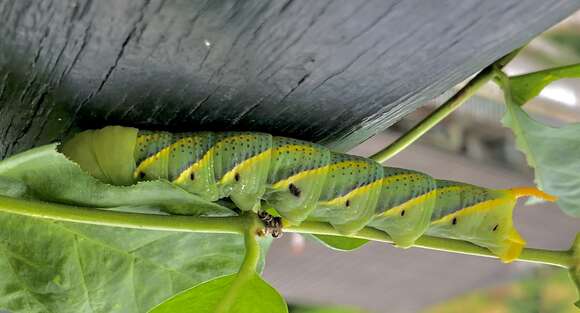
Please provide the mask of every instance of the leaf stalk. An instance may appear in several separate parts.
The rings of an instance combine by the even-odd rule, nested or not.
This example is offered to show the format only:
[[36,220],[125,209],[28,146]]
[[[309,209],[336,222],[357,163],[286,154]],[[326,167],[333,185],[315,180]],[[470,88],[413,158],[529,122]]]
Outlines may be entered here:
[[443,104],[422,120],[410,130],[397,139],[388,146],[371,156],[370,158],[380,163],[384,163],[397,154],[416,141],[428,131],[457,109],[476,93],[480,88],[495,77],[497,70],[502,68],[513,59],[522,48],[520,48],[503,57],[487,67],[480,72],[455,94]]

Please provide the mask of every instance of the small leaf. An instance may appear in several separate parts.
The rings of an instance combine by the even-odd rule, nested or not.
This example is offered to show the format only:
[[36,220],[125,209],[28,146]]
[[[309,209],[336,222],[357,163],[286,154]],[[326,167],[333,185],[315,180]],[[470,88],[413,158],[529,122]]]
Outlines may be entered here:
[[511,85],[509,81],[501,81],[502,87],[505,94],[507,109],[502,123],[514,132],[518,148],[525,154],[528,164],[535,169],[535,180],[540,189],[558,197],[557,203],[564,212],[572,216],[580,217],[580,124],[571,124],[558,128],[547,126],[540,123],[531,118],[513,99],[511,92]]
[[[215,313],[217,308],[221,305],[231,287],[235,282],[238,276],[237,274],[233,274],[208,281],[200,284],[173,297],[151,310],[149,313],[184,313],[188,312],[203,313]],[[225,312],[232,313],[281,313],[288,312],[287,306],[284,300],[276,290],[261,279],[259,275],[255,273],[251,273],[251,277],[245,279],[242,285],[238,286],[237,293],[228,307],[221,307]]]
[[343,237],[339,236],[325,235],[313,235],[314,238],[326,246],[333,249],[343,251],[349,251],[357,249],[369,242],[369,240],[363,239]]
[[518,105],[522,105],[540,94],[541,91],[548,85],[554,81],[565,78],[569,78],[580,77],[580,64],[576,64],[567,66],[549,69],[541,71],[515,76],[509,78],[513,100]]

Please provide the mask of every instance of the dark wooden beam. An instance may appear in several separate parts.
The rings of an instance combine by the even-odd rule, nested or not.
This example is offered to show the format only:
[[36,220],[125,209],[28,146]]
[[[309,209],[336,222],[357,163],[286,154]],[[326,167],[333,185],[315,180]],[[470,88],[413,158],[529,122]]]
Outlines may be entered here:
[[580,1],[558,0],[473,0],[453,1],[391,0],[299,1],[87,0],[3,0],[0,4],[0,157],[43,143],[59,139],[77,129],[117,124],[168,130],[256,130],[322,142],[344,151],[390,125],[428,100],[440,94],[571,14],[580,7]]

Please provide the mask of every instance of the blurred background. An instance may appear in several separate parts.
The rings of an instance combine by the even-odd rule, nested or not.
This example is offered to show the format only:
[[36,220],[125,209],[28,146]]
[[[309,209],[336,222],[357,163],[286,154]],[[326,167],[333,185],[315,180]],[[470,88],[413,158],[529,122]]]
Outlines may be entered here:
[[[357,308],[370,312],[577,312],[572,304],[576,299],[576,293],[564,270],[523,263],[502,264],[498,260],[412,248],[404,251],[384,244],[371,243],[353,252],[332,251],[318,243],[296,234],[287,234],[272,246],[264,277],[295,306],[293,312],[331,312],[305,308],[326,305]],[[419,170],[440,178],[463,181],[493,188],[500,188],[533,184],[533,173],[526,163],[523,154],[516,150],[511,131],[500,124],[504,110],[501,91],[490,83],[480,93],[414,145],[392,159],[385,165]],[[580,62],[580,13],[577,13],[532,41],[513,63],[505,69],[511,75]],[[580,220],[569,218],[553,205],[545,203],[526,205],[523,200],[515,212],[515,223],[530,246],[554,249],[568,249],[575,235],[580,229]],[[580,121],[580,80],[561,80],[547,87],[542,94],[527,105],[526,109],[534,118],[553,126]],[[457,86],[399,122],[388,131],[375,137],[353,150],[352,154],[368,156],[385,146],[414,125],[462,86]],[[343,309],[332,312],[363,312]]]

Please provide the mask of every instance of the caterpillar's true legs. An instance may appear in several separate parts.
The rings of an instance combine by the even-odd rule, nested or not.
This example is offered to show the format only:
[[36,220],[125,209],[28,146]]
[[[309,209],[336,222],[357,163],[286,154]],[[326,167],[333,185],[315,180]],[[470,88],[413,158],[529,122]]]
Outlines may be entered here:
[[264,211],[260,211],[259,213],[258,211],[258,216],[262,221],[265,225],[265,235],[271,234],[273,238],[277,238],[281,237],[283,233],[282,228],[282,221],[281,217],[275,217]]

